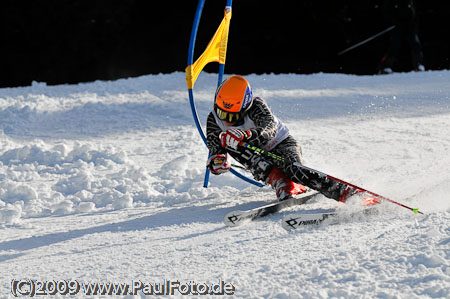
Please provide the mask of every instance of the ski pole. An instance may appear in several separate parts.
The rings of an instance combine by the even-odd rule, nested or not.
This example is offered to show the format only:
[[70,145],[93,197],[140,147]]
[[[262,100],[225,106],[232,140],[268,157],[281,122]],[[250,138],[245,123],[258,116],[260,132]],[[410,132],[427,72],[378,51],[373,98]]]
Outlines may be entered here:
[[[346,185],[353,188],[361,190],[361,191],[374,196],[380,199],[385,200],[392,203],[400,206],[410,210],[416,214],[424,214],[417,208],[412,208],[400,203],[381,195],[377,194],[373,192],[355,185],[342,180],[327,174],[305,166],[300,164],[295,165],[302,170],[311,173],[316,173],[327,178],[331,179]],[[259,153],[267,157],[274,159],[283,163],[285,163],[285,159],[280,156],[264,150],[259,148],[255,146],[241,141],[239,145]]]
[[373,192],[368,190],[352,184],[344,181],[335,177],[329,175],[325,175],[329,178],[345,184],[351,187],[356,188],[366,193],[374,196],[380,199],[382,199],[392,203],[408,209],[415,213],[424,214],[417,208],[412,208],[400,203],[386,197]]
[[236,164],[231,164],[231,167],[240,169],[244,170],[248,170],[246,168],[240,165]]

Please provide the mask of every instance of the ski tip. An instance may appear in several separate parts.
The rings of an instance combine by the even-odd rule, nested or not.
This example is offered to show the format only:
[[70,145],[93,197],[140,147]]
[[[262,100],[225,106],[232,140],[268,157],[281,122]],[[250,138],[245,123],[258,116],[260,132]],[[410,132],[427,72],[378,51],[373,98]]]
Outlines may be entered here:
[[242,217],[241,217],[244,212],[242,211],[237,210],[229,212],[225,215],[223,221],[226,226],[230,227],[234,227],[238,226],[242,224]]

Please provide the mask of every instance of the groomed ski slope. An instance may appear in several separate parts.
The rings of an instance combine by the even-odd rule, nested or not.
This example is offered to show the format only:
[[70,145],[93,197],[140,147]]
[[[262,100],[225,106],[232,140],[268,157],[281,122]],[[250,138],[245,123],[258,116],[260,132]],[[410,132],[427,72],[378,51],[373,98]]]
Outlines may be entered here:
[[[248,75],[255,95],[265,98],[272,109],[288,126],[292,134],[301,144],[307,166],[323,171],[423,211],[422,216],[388,203],[382,204],[382,216],[347,218],[338,224],[304,228],[288,234],[280,225],[281,218],[292,211],[338,207],[334,201],[320,197],[310,203],[237,228],[225,228],[222,217],[231,210],[252,208],[275,199],[271,188],[257,188],[229,174],[211,178],[210,188],[202,188],[207,151],[194,125],[189,105],[184,73],[145,76],[109,82],[101,81],[86,84],[51,86],[35,82],[29,87],[0,89],[0,298],[11,298],[11,281],[24,279],[87,282],[162,283],[166,280],[195,284],[227,282],[235,287],[233,298],[450,298],[450,292],[450,71],[434,71],[376,76],[358,76],[331,74],[297,75]],[[218,75],[202,73],[195,86],[195,96],[200,119],[204,124],[212,102]],[[176,293],[169,298],[188,297]],[[77,297],[85,297],[81,288]],[[145,296],[139,291],[136,298]]]

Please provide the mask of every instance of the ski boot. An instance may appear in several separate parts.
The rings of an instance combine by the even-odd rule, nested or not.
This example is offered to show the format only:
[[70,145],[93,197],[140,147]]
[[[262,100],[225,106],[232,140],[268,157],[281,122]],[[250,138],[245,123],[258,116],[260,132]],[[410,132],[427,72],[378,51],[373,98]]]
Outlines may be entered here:
[[370,206],[371,206],[381,203],[380,199],[379,199],[375,197],[367,197],[363,199],[363,201],[362,205],[367,207]]
[[358,190],[349,186],[343,185],[341,191],[341,193],[338,199],[339,202],[346,203],[347,199],[356,194],[361,192],[361,190]]
[[[340,202],[345,203],[349,197],[350,197],[359,193],[364,193],[364,191],[353,188],[349,186],[345,186],[342,190],[343,190],[338,200]],[[369,197],[371,196],[367,197],[362,198],[362,205],[365,206],[372,206],[381,203],[380,199],[379,199],[375,197]]]
[[270,173],[266,182],[271,185],[273,189],[275,189],[278,200],[282,201],[293,197],[293,195],[300,194],[306,191],[307,189],[306,187],[300,184],[294,182],[288,179],[281,169],[276,166]]

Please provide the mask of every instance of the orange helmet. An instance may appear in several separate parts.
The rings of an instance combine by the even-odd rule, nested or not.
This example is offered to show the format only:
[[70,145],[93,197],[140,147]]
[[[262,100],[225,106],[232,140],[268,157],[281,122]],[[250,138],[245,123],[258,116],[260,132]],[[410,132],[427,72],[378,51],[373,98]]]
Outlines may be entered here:
[[252,91],[249,82],[241,76],[235,75],[224,80],[219,86],[216,91],[214,109],[219,119],[230,123],[234,123],[243,118],[253,103]]

